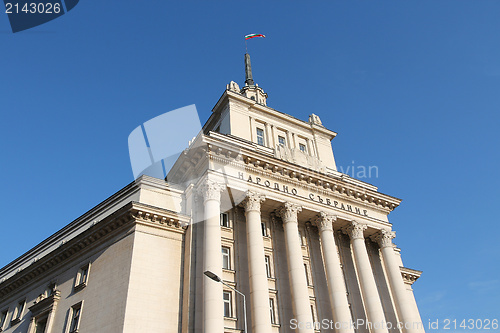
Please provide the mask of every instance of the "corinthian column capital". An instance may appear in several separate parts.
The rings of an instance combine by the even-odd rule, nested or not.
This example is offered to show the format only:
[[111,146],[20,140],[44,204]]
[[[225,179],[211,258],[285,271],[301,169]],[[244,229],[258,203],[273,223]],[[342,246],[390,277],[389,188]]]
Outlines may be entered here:
[[225,189],[225,185],[211,180],[207,179],[201,185],[198,190],[201,196],[203,197],[204,201],[213,200],[220,201],[220,193]]
[[259,193],[252,191],[247,191],[246,197],[244,201],[243,200],[243,205],[245,209],[246,212],[251,211],[256,211],[260,212],[261,208],[261,203],[265,201],[265,196]]
[[395,232],[388,230],[379,230],[381,231],[374,235],[373,240],[377,242],[381,248],[389,247],[393,247],[392,239],[395,238],[396,234]]
[[345,230],[345,231],[349,236],[352,240],[357,239],[364,239],[364,230],[368,229],[367,228],[367,225],[353,220],[350,224]]
[[316,217],[315,222],[320,231],[326,231],[328,230],[333,231],[333,223],[336,221],[337,217],[333,215],[326,214],[325,212],[320,212]]
[[298,223],[298,221],[297,217],[298,213],[302,211],[302,207],[293,203],[289,202],[285,202],[285,204],[280,208],[279,213],[284,223],[292,222],[294,223]]

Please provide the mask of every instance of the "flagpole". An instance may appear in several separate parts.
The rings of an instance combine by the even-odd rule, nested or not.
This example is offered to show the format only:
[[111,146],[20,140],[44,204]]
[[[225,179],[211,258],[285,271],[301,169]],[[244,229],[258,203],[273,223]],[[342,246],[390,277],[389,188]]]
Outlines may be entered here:
[[247,40],[245,37],[245,45],[246,53],[248,53],[247,44]]

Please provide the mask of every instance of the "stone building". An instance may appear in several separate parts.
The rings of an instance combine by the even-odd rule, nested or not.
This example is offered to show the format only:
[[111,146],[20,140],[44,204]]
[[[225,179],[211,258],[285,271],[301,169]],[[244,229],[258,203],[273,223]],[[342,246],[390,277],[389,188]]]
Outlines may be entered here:
[[306,122],[267,106],[267,93],[253,81],[249,56],[245,54],[246,80],[242,89],[233,81],[226,88],[201,132],[179,157],[164,180],[143,175],[0,270],[0,331],[37,333],[138,332],[245,332],[263,333],[268,332],[414,333],[424,332],[411,286],[422,272],[403,267],[399,248],[391,242],[395,235],[387,215],[399,205],[400,199],[378,192],[377,187],[350,177],[337,171],[331,143],[336,133],[324,127],[319,117],[313,113]]

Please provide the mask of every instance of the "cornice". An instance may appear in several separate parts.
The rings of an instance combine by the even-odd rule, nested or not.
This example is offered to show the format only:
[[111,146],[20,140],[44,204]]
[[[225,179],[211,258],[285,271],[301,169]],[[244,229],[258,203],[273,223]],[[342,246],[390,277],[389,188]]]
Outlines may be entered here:
[[0,269],[0,279],[9,271],[16,269],[18,270],[29,263],[25,260],[33,260],[34,254],[50,250],[50,249],[59,245],[62,239],[63,239],[80,232],[88,221],[94,221],[104,214],[112,207],[119,203],[126,198],[129,197],[141,189],[140,188],[135,181],[133,181],[117,192],[83,214],[32,248],[28,251]]
[[[220,141],[226,138],[222,135],[215,136],[203,136],[204,145],[190,151],[183,155],[182,169],[176,172],[182,172],[184,179],[196,179],[215,163],[233,167],[242,171],[258,175],[296,187],[302,188],[319,195],[330,197],[340,201],[348,201],[355,205],[361,206],[386,215],[398,206],[401,200],[384,194],[371,189],[347,182],[342,178],[343,174],[339,176],[329,175],[315,171],[281,160],[269,155],[248,150],[234,142]],[[203,162],[204,159],[211,162]],[[201,170],[201,166],[205,167]]]
[[0,299],[30,283],[47,272],[58,268],[75,258],[77,254],[87,250],[93,246],[102,243],[117,233],[121,230],[131,230],[126,228],[127,225],[131,227],[135,223],[153,225],[157,228],[161,228],[177,232],[184,233],[190,220],[188,216],[164,209],[136,202],[130,202],[98,223],[93,224],[85,231],[65,243],[63,243],[56,249],[44,256],[35,260],[27,267],[19,271],[11,277],[0,282]]
[[206,137],[206,141],[208,145],[208,149],[207,153],[209,158],[224,163],[237,165],[241,165],[241,160],[244,160],[245,170],[254,172],[266,174],[275,178],[280,177],[292,182],[299,186],[305,187],[326,195],[332,195],[336,197],[356,201],[375,209],[388,213],[396,208],[402,200],[344,180],[340,172],[340,176],[327,175],[292,163],[281,160],[267,154],[262,154],[243,145],[239,145],[235,142],[219,142],[224,138],[220,135],[216,135],[212,137]]
[[410,285],[411,285],[421,276],[422,272],[422,271],[412,269],[401,266],[400,267],[401,272],[404,282]]

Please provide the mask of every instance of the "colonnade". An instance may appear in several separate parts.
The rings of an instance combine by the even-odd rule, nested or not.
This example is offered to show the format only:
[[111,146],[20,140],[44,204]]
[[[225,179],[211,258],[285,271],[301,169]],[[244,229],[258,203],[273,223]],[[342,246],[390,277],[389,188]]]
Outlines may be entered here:
[[[272,327],[269,306],[269,291],[265,260],[264,245],[261,228],[261,203],[265,201],[265,196],[249,190],[243,204],[245,211],[250,293],[250,312],[252,320],[252,332],[259,333],[272,332]],[[321,211],[314,221],[319,230],[323,258],[324,262],[332,316],[335,323],[339,323],[336,328],[337,333],[355,333],[354,326],[350,323],[357,321],[351,315],[343,271],[335,242],[333,225],[337,222],[337,217]],[[291,202],[285,202],[278,212],[283,222],[289,280],[294,318],[299,323],[313,323],[313,316],[311,310],[307,281],[298,229],[298,214],[303,208]],[[373,323],[372,333],[388,333],[384,312],[366,247],[364,232],[368,225],[352,220],[343,231],[349,235],[357,277],[368,322]],[[392,243],[395,233],[388,230],[381,230],[371,238],[378,241],[391,293],[394,300],[399,321],[403,323],[419,322],[420,318],[413,308],[401,275],[399,264]],[[204,271],[209,270],[222,277],[221,234],[219,222],[220,208],[220,196],[223,186],[208,180],[203,186],[205,225],[204,250]],[[222,285],[204,278],[203,290],[204,302],[203,309],[204,333],[224,332]],[[301,333],[313,333],[314,329],[303,325],[294,331]],[[403,333],[415,333],[420,330],[411,327],[402,327]]]

